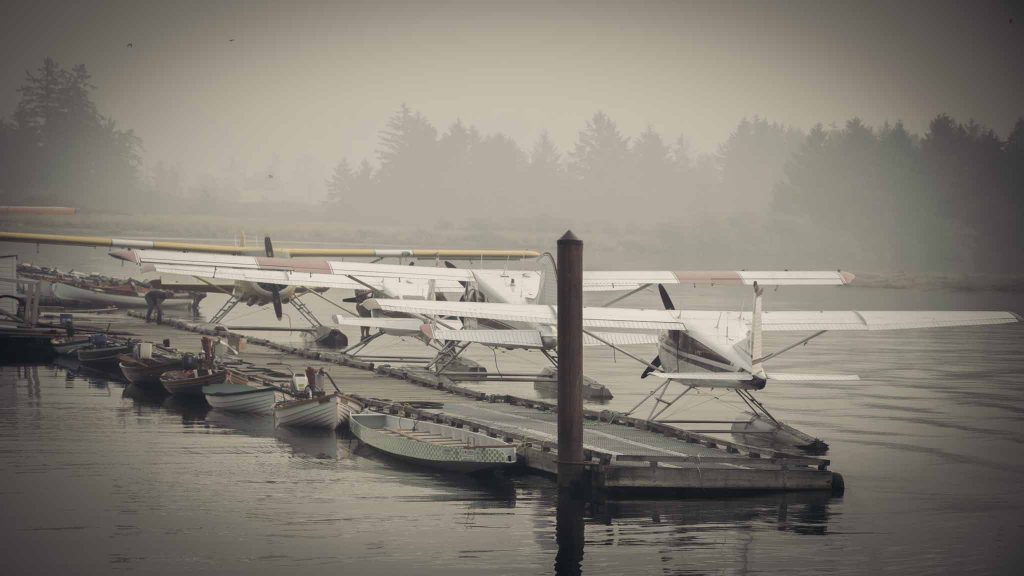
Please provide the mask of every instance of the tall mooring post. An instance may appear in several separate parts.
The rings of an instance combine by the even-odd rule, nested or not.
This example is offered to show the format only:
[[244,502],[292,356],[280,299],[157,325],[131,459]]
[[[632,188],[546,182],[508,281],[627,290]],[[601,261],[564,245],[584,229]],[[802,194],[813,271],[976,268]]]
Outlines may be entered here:
[[583,425],[582,376],[583,354],[583,294],[582,290],[583,258],[583,242],[568,230],[558,241],[557,255],[558,297],[557,319],[558,341],[558,395],[557,402],[558,430],[558,487],[581,497],[585,491],[586,468],[583,459]]

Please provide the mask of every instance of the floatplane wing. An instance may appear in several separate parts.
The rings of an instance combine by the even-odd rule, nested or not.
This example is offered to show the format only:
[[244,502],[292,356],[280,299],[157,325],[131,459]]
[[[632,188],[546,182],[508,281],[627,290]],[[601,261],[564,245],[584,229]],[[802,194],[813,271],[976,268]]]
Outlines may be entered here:
[[[762,313],[762,329],[766,331],[892,330],[1006,324],[1022,321],[1016,313],[999,311],[781,311]],[[749,329],[753,314],[728,311],[655,310],[621,308],[585,307],[583,313],[584,327],[647,331],[672,330],[687,331],[690,326],[703,332],[724,332],[727,327]],[[444,315],[553,325],[557,324],[557,310],[555,306],[383,299],[369,299],[364,305],[369,309],[433,316]]]
[[432,281],[436,291],[459,293],[464,290],[460,282],[473,280],[472,271],[467,269],[393,265],[374,263],[303,259],[290,259],[262,256],[243,256],[151,250],[113,252],[113,257],[143,265],[144,269],[162,273],[251,282],[358,290],[368,288],[383,289],[387,280],[420,282],[425,286]]
[[[363,304],[367,309],[427,316],[452,316],[537,324],[553,326],[557,324],[557,310],[555,306],[541,305],[468,302],[454,302],[421,300],[369,299]],[[687,330],[684,321],[678,316],[674,317],[666,311],[619,308],[587,307],[584,311],[584,327],[640,331]]]
[[[264,254],[264,247],[260,244],[237,246],[169,241],[99,237],[7,232],[0,232],[0,241],[20,242],[38,244],[48,244],[172,251],[229,255],[241,255]],[[275,252],[282,256],[295,258],[300,257],[368,257],[439,258],[481,260],[506,260],[538,257],[540,253],[530,250],[431,249],[323,248],[278,248]]]
[[[460,282],[480,281],[481,276],[511,278],[524,282],[536,282],[537,272],[508,270],[429,267],[407,267],[399,265],[314,259],[295,260],[284,258],[160,250],[137,249],[130,252],[115,252],[115,257],[150,266],[158,272],[258,282],[298,284],[310,287],[353,288],[352,276],[372,285],[376,280],[387,278],[437,283],[438,288],[445,291],[460,291],[454,286]],[[847,272],[811,271],[697,271],[681,272],[659,271],[584,271],[583,291],[594,292],[638,290],[657,283],[716,285],[842,285],[851,282],[855,276]],[[378,250],[356,254],[345,252],[344,256],[404,256],[449,258],[452,253],[468,258],[467,254],[487,255],[503,253],[506,258],[520,258],[530,255],[527,251],[448,250],[396,251],[386,254]],[[308,250],[301,255],[326,255]],[[294,258],[300,253],[292,249],[290,255]]]
[[649,285],[660,284],[687,284],[711,286],[746,285],[758,284],[762,286],[810,285],[819,286],[848,284],[854,280],[854,275],[848,272],[838,271],[585,271],[583,277],[583,290],[588,291],[614,291],[635,290]]

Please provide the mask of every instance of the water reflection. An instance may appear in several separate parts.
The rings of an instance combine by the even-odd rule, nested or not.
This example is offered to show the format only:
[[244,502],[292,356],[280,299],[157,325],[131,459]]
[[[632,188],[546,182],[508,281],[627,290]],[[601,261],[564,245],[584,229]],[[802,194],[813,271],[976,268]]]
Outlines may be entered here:
[[55,358],[53,368],[65,371],[65,379],[70,383],[80,380],[85,380],[90,388],[103,389],[107,388],[108,383],[126,383],[119,371],[116,373],[100,370],[81,364],[76,357],[62,355]]
[[585,532],[584,513],[586,505],[584,501],[574,497],[568,490],[563,489],[559,492],[556,509],[556,537],[557,551],[554,566],[554,573],[558,576],[579,576],[582,572],[582,564],[584,552]]

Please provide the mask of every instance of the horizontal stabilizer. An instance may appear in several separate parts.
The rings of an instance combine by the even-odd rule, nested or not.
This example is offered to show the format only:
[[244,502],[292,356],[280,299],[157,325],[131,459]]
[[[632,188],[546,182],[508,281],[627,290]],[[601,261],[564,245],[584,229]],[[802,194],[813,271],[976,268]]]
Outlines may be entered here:
[[678,372],[672,373],[653,371],[649,375],[664,379],[683,380],[723,381],[740,382],[745,382],[754,380],[750,374],[743,372]]
[[860,381],[859,376],[852,374],[810,374],[788,373],[777,373],[773,372],[768,374],[767,380],[772,381],[801,382],[826,381]]
[[681,381],[686,385],[698,388],[719,388],[753,390],[758,390],[763,388],[765,384],[764,380],[754,379],[749,373],[741,372],[679,372],[671,373],[652,371],[648,375],[664,379]]

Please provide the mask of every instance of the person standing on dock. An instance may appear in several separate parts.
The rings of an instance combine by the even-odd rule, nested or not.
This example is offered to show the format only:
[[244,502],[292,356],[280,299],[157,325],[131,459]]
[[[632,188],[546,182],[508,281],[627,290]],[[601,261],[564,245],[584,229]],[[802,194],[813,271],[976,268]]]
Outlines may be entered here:
[[146,321],[147,323],[151,322],[151,317],[154,310],[156,311],[156,322],[161,325],[162,321],[162,310],[161,303],[170,296],[170,293],[157,289],[152,289],[145,294],[145,298],[147,305]]

